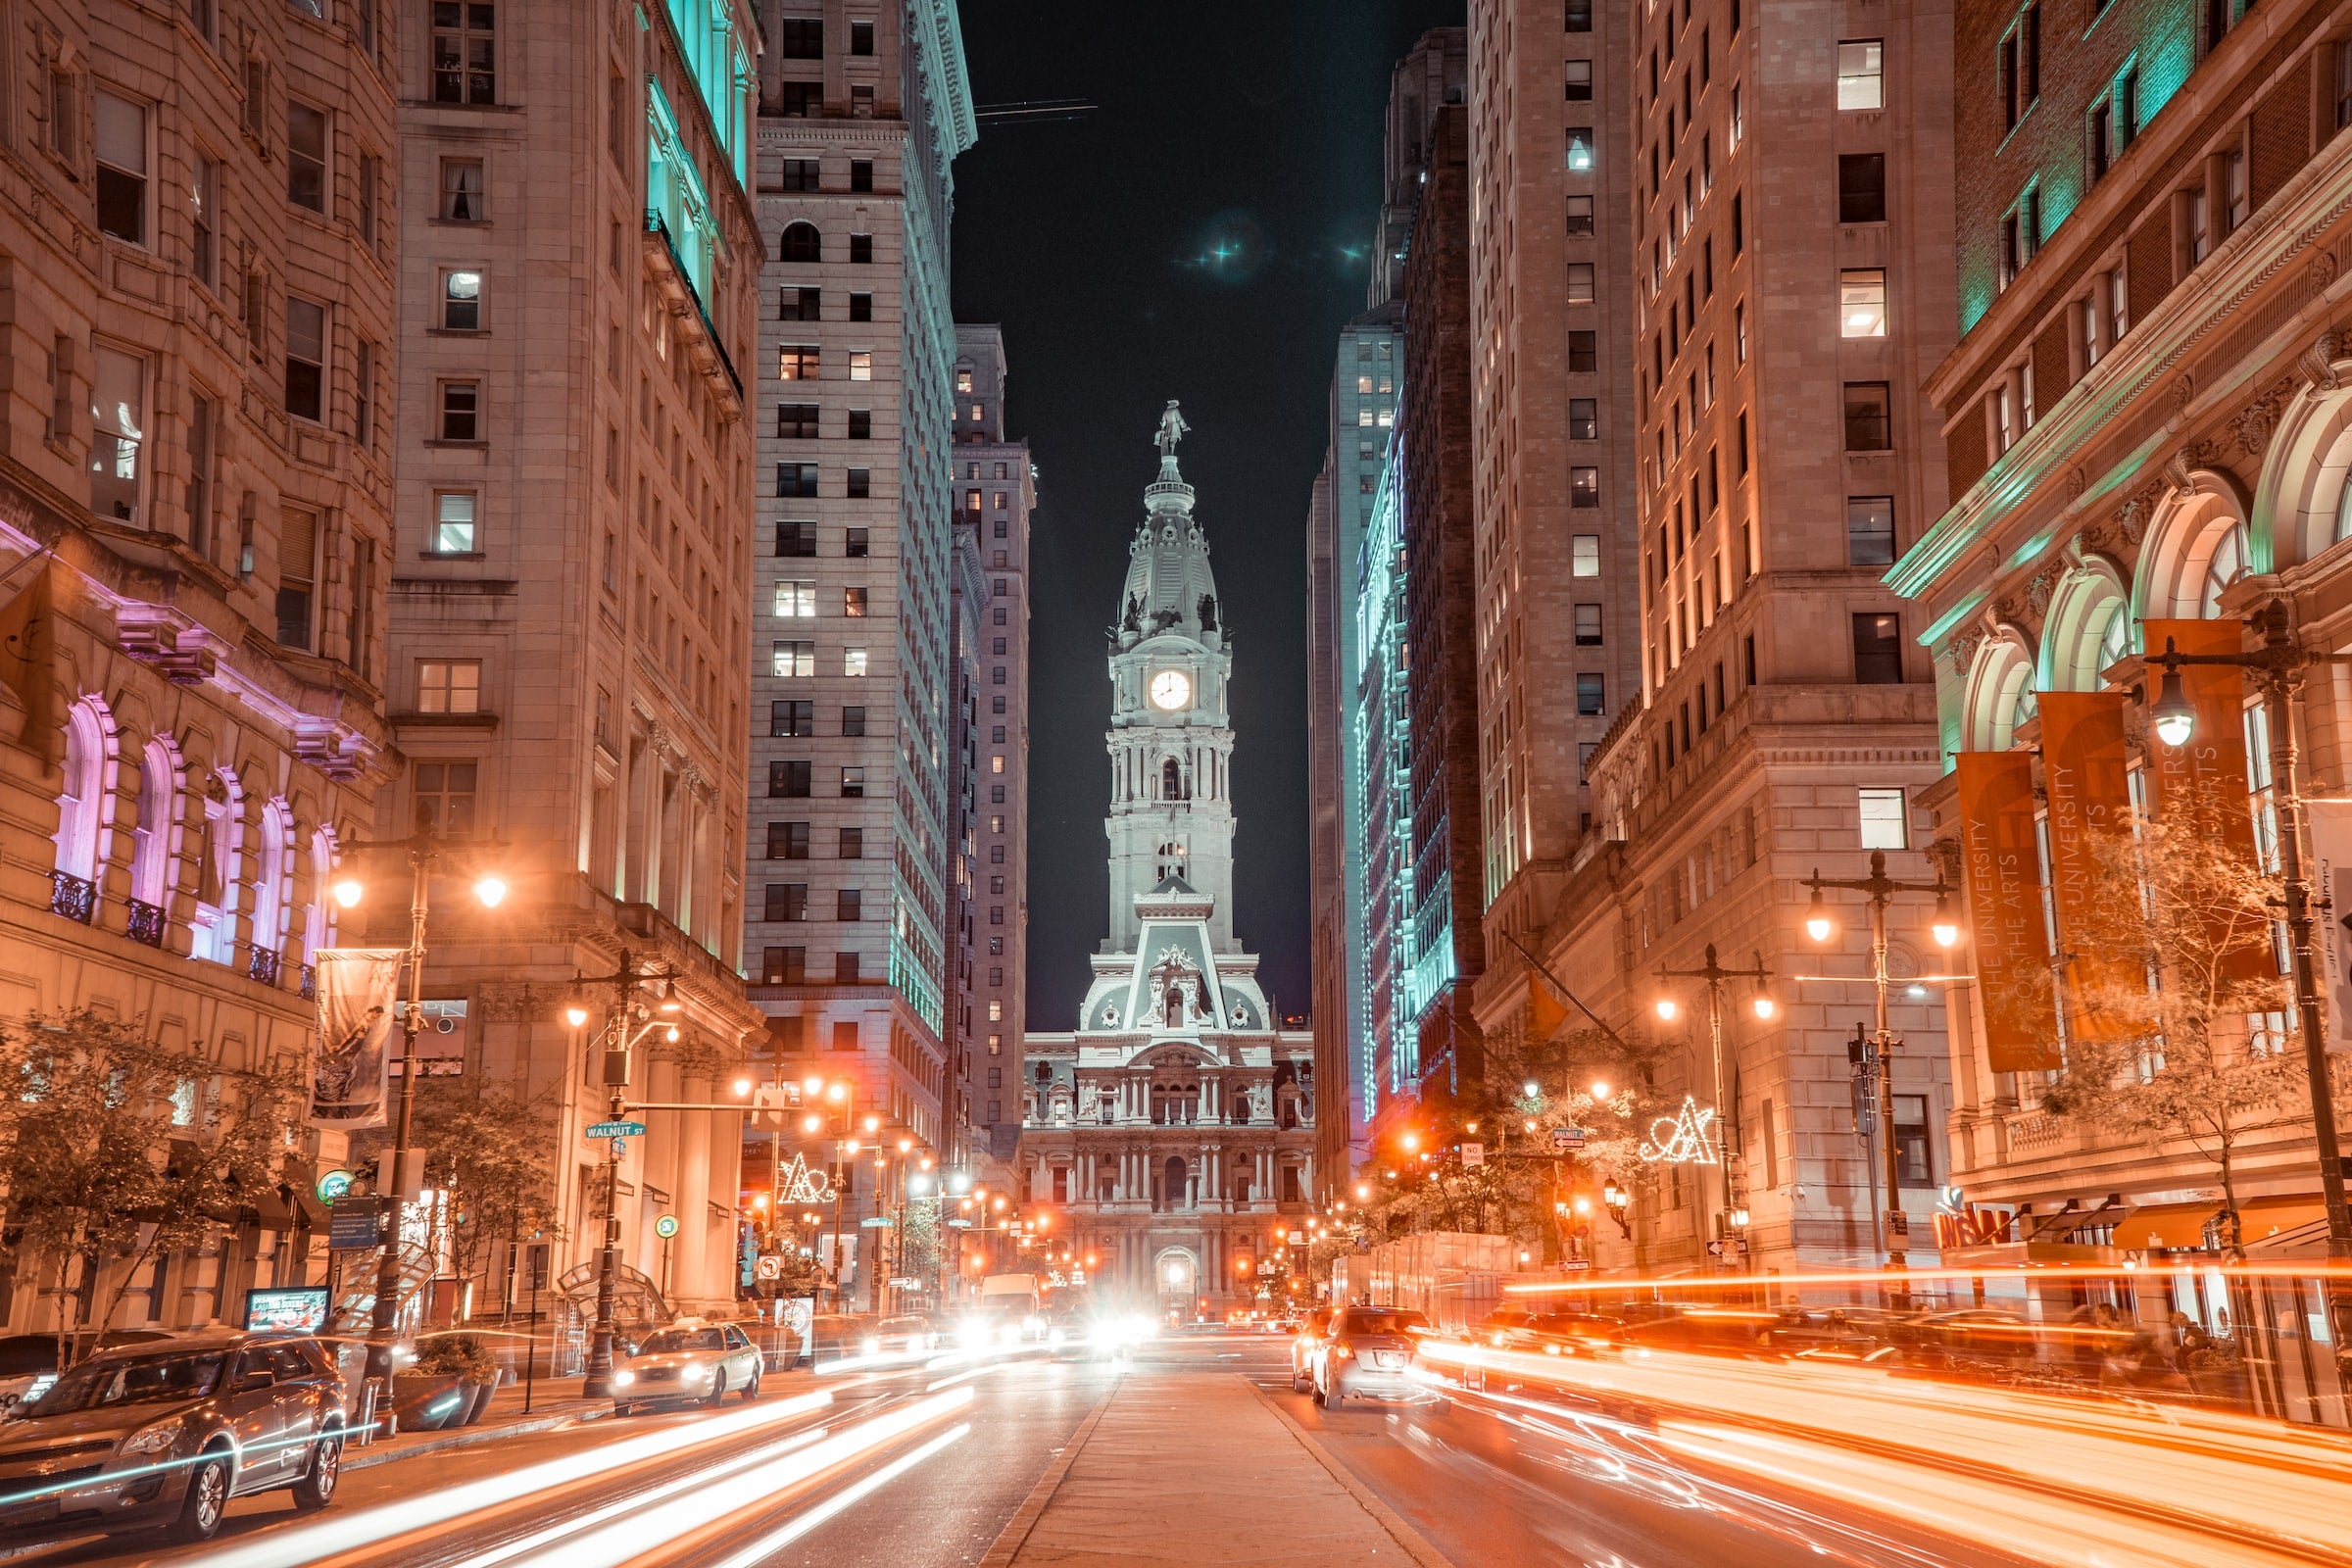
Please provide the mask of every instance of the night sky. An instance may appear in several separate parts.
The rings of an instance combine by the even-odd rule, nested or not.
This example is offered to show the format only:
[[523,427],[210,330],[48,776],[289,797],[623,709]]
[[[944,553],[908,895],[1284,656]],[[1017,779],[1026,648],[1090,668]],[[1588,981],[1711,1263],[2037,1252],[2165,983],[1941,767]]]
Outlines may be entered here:
[[1046,122],[982,122],[979,143],[956,162],[953,270],[956,319],[1003,323],[1009,369],[1007,433],[1029,440],[1040,477],[1033,542],[1028,1027],[1070,1030],[1105,922],[1105,628],[1114,620],[1131,538],[1157,460],[1150,442],[1164,400],[1177,397],[1194,431],[1181,448],[1235,648],[1236,935],[1263,957],[1260,977],[1281,1013],[1309,1010],[1304,515],[1327,440],[1327,393],[1339,327],[1363,309],[1390,69],[1427,27],[1462,24],[1462,0],[1232,0],[1177,6],[1082,0],[961,0],[962,32],[977,105],[1081,98],[1097,106],[1081,118]]

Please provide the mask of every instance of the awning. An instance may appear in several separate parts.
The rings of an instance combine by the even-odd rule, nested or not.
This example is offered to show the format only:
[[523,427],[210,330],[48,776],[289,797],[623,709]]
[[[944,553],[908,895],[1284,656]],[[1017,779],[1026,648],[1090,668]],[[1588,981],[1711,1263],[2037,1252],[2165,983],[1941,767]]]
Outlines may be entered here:
[[[2129,1250],[2202,1250],[2206,1225],[2223,1206],[2214,1200],[2193,1203],[2154,1205],[2134,1209],[2115,1228],[2115,1246]],[[2239,1208],[2241,1244],[2248,1246],[2324,1218],[2324,1205],[2317,1196],[2288,1195],[2248,1200]]]
[[2243,1244],[2249,1247],[2326,1219],[2325,1202],[2317,1195],[2277,1197],[2250,1200],[2241,1207],[2241,1236]]

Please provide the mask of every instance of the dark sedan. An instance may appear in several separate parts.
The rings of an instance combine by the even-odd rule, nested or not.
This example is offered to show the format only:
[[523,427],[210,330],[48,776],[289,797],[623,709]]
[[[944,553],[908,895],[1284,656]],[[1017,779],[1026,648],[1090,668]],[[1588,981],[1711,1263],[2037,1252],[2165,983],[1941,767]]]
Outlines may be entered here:
[[331,1499],[340,1473],[346,1391],[331,1354],[318,1340],[280,1335],[232,1334],[105,1350],[70,1369],[0,1430],[0,1541],[162,1527],[182,1544],[207,1541],[217,1533],[230,1497],[286,1488],[299,1510],[322,1509]]

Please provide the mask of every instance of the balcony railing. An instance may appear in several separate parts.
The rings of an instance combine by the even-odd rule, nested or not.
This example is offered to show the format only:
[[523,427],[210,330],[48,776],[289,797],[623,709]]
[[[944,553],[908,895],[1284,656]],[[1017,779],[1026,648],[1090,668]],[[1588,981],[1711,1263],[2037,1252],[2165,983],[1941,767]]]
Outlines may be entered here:
[[166,924],[165,911],[161,906],[131,898],[127,903],[128,915],[127,934],[131,939],[149,946],[159,948],[163,946]]
[[52,912],[86,925],[93,923],[98,891],[92,881],[62,870],[51,872],[53,887],[50,908]]
[[266,985],[275,985],[279,982],[281,956],[277,951],[256,945],[251,951],[247,970],[248,978]]
[[315,964],[305,962],[301,967],[299,993],[302,1000],[315,1002],[318,996],[317,987],[317,969]]

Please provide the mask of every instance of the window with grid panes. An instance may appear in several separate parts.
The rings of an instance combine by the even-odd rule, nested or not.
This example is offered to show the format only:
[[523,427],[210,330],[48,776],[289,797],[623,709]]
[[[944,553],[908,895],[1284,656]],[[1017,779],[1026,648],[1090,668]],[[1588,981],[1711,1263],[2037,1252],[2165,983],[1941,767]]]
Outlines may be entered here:
[[433,101],[444,104],[491,104],[496,102],[496,5],[479,0],[434,0],[430,7],[430,56]]

